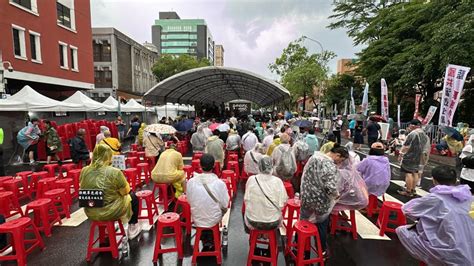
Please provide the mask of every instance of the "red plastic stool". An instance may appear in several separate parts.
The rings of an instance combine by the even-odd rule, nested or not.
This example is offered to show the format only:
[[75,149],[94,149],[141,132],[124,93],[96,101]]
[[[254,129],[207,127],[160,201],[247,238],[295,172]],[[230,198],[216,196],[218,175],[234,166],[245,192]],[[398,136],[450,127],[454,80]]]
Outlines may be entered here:
[[13,176],[1,176],[0,179],[0,187],[3,187],[3,183],[6,181],[14,179],[13,178]]
[[[182,242],[181,229],[179,217],[178,213],[169,212],[163,214],[158,217],[158,222],[155,245],[154,249],[153,262],[156,263],[158,259],[159,254],[171,252],[178,252],[178,258],[181,259],[183,258],[183,253]],[[175,246],[177,247],[171,248],[161,248],[161,242],[162,238],[169,238],[174,236],[175,240]],[[164,234],[164,228],[173,228],[173,233]]]
[[131,151],[127,153],[127,158],[138,158],[138,152],[136,151]]
[[[177,200],[177,202],[175,206],[174,212],[180,214],[180,225],[186,228],[186,232],[187,234],[191,234],[191,224],[192,226],[191,219],[191,209],[189,203],[188,204],[187,199],[186,195],[181,195]],[[177,211],[181,210],[181,212],[180,213]]]
[[[219,224],[216,224],[216,225],[210,228],[197,227],[196,230],[195,240],[193,252],[192,263],[194,265],[196,265],[198,256],[215,256],[217,260],[217,264],[222,264],[221,241],[219,228]],[[199,251],[199,244],[201,240],[200,239],[202,234],[203,233],[201,232],[207,230],[211,230],[213,233],[214,251]]]
[[169,205],[175,198],[173,192],[172,187],[170,184],[160,183],[154,183],[153,194],[154,195],[156,195],[155,191],[158,190],[158,199],[157,201],[155,197],[155,201],[158,205],[159,204],[163,205],[165,211],[167,210]]
[[[91,260],[92,253],[97,252],[111,252],[114,259],[118,259],[119,255],[118,248],[122,242],[123,238],[126,236],[124,228],[122,223],[119,219],[115,221],[93,221],[91,222],[86,260],[88,262],[92,261]],[[105,242],[106,236],[109,240],[109,246],[100,246]],[[95,240],[95,229],[98,228],[99,233],[99,237]],[[117,222],[120,230],[116,233],[115,226],[115,222]],[[99,243],[99,247],[93,247],[98,241]],[[107,235],[105,234],[107,230]]]
[[64,164],[59,167],[58,174],[59,178],[65,177],[64,176],[64,172],[66,172],[66,175],[68,171],[76,169],[76,164],[72,163],[66,163],[68,164]]
[[[138,219],[148,219],[149,223],[149,225],[153,225],[154,224],[153,219],[155,214],[159,216],[159,213],[158,208],[154,199],[153,192],[149,190],[142,190],[138,192],[136,192],[136,195],[139,201],[139,204]],[[142,211],[142,200],[146,201],[145,202],[146,207],[147,211],[147,215],[143,216],[141,215]]]
[[220,162],[216,161],[214,165],[214,172],[217,176],[221,176],[221,167]]
[[201,156],[202,158],[203,152],[194,152],[193,154],[192,161],[196,160],[200,160]]
[[32,175],[34,173],[31,171],[24,171],[16,173],[17,178],[18,176],[21,177],[23,188],[25,195],[29,197],[31,200],[31,193],[29,190],[29,186],[28,177]]
[[148,185],[151,179],[151,170],[148,163],[138,163],[137,166],[139,181],[140,185],[141,183],[141,178],[143,175],[144,179],[144,182]]
[[139,162],[139,161],[138,157],[129,157],[127,158],[126,159],[126,165],[130,168],[136,168],[136,167]]
[[131,147],[131,151],[138,151],[138,144],[131,144],[130,149]]
[[131,190],[134,192],[137,186],[137,181],[138,177],[137,168],[129,168],[124,170],[123,171],[123,172],[127,180],[127,181],[130,185]]
[[229,151],[228,158],[227,157],[228,162],[233,161],[238,161],[238,154],[237,152]]
[[284,186],[288,196],[289,199],[294,198],[294,193],[295,195],[294,191],[293,186],[290,182],[285,181],[284,183],[283,181]]
[[[352,234],[353,239],[356,240],[357,238],[357,228],[356,223],[355,212],[354,210],[350,210],[350,217],[348,218],[342,216],[337,213],[338,214],[331,214],[331,234],[334,235],[336,231],[337,230],[341,230],[349,232],[353,233]],[[344,225],[339,222],[350,222],[349,226]]]
[[143,163],[147,162],[146,158],[145,151],[140,151],[138,152],[137,153],[137,157],[138,157],[140,162]]
[[300,210],[301,204],[299,200],[297,201],[294,199],[289,199],[286,205],[283,209],[283,219],[282,223],[284,227],[285,225],[288,244],[292,243],[291,242],[291,238],[287,237],[291,235],[293,228],[293,222],[295,219],[298,220],[300,215]]
[[200,160],[198,159],[194,160],[192,160],[192,165],[194,172],[198,173],[202,173],[201,165],[200,164]]
[[193,177],[193,173],[194,171],[192,166],[190,165],[184,165],[183,167],[183,171],[184,171],[186,175],[186,179],[188,180]]
[[225,183],[228,193],[229,201],[228,208],[230,208],[232,200],[235,195],[233,192],[232,187],[231,181],[227,179],[220,179]]
[[224,179],[229,180],[232,186],[232,188],[231,188],[233,192],[232,194],[235,195],[237,192],[237,180],[235,172],[232,170],[224,170],[223,169],[221,178]]
[[59,168],[59,165],[57,164],[47,164],[43,166],[43,170],[48,172],[48,177],[54,177],[56,176],[56,172]]
[[[395,202],[385,201],[382,206],[380,213],[377,220],[377,225],[380,229],[379,236],[383,236],[385,232],[395,232],[395,228],[390,228],[389,225],[401,226],[406,224],[406,218],[401,209],[402,208],[402,204]],[[396,212],[396,219],[390,219],[391,212]]]
[[[286,251],[287,255],[289,253],[294,260],[296,265],[303,265],[320,263],[320,265],[324,265],[323,251],[322,250],[319,234],[317,227],[313,224],[307,221],[300,220],[296,222],[290,235],[288,235],[290,244],[287,246]],[[315,251],[319,255],[315,258],[305,259],[305,251],[311,251],[311,250]],[[293,242],[293,234],[297,235],[297,242]],[[310,238],[314,238],[314,243],[316,243],[316,247],[314,247]],[[296,255],[292,250],[293,248],[296,249]]]
[[74,189],[73,198],[77,198],[78,196],[80,184],[80,176],[82,169],[76,169],[68,171],[67,176],[67,178],[69,178],[73,179],[73,183]]
[[73,184],[73,179],[68,178],[64,178],[55,181],[55,187],[60,188],[65,190],[66,202],[67,200],[68,205],[72,205],[72,197],[71,188],[74,187]]
[[227,163],[227,170],[233,170],[235,173],[238,180],[240,178],[240,174],[239,163],[237,161],[231,161]]
[[[39,247],[41,251],[44,249],[44,244],[39,232],[29,217],[21,217],[21,218],[9,221],[5,223],[0,225],[0,233],[5,234],[10,234],[12,235],[11,239],[12,243],[10,243],[2,250],[0,252],[4,251],[11,247],[13,250],[12,255],[0,256],[0,261],[7,260],[16,260],[18,265],[22,266],[26,265],[26,259],[27,255],[33,251],[37,247]],[[33,239],[25,239],[26,233],[33,233],[34,237]],[[28,248],[27,245],[31,245]]]
[[[267,262],[271,263],[271,265],[278,265],[278,248],[277,241],[276,230],[250,230],[250,245],[247,262],[247,266],[251,266],[253,260]],[[270,257],[255,255],[255,249],[257,244],[263,244],[268,245],[268,249],[270,252]],[[266,235],[268,238],[268,240],[260,240],[257,238],[261,235]]]
[[[367,211],[367,215],[368,217],[372,217],[372,215],[379,212],[378,203],[378,197],[374,195],[370,194],[369,197],[369,202],[366,209]],[[385,197],[383,195],[383,201],[385,201]]]
[[177,150],[183,157],[185,154],[185,148],[182,142],[180,140],[177,144]]
[[51,237],[51,230],[52,226],[56,223],[62,224],[59,214],[53,204],[51,199],[44,198],[38,199],[31,202],[27,204],[25,212],[25,216],[29,216],[28,215],[31,210],[34,214],[34,223],[36,227],[37,225],[38,230],[43,231],[47,237]]
[[1,214],[6,218],[8,218],[18,214],[20,214],[20,216],[24,216],[20,205],[17,198],[12,191],[4,191],[0,193],[0,214]]
[[44,193],[49,190],[54,189],[55,185],[56,178],[52,177],[47,177],[49,178],[44,178],[38,181],[38,187],[37,191],[36,196],[37,199],[42,198],[44,197]]
[[[70,215],[69,204],[67,204],[67,198],[66,193],[64,189],[54,189],[47,191],[44,193],[44,197],[47,198],[51,199],[57,210],[60,215],[65,215],[66,218],[70,218]],[[60,210],[57,209],[60,208]]]
[[26,189],[25,187],[21,187],[19,186],[24,184],[21,179],[13,178],[15,179],[8,180],[4,182],[3,183],[3,187],[4,187],[6,191],[11,191],[15,197],[19,200],[24,198],[28,198],[29,197],[26,191]]
[[302,174],[304,165],[303,164],[301,161],[297,161],[296,170],[296,171],[294,175],[295,177],[299,177]]
[[154,168],[156,164],[156,157],[152,156],[154,157],[151,157],[147,156],[146,158],[148,163],[150,167],[150,169],[154,169]]
[[31,174],[31,178],[30,187],[29,186],[30,193],[34,193],[33,192],[37,193],[38,184],[39,180],[46,178],[48,178],[48,174],[50,174],[46,171],[43,171],[39,172],[33,172],[35,173]]

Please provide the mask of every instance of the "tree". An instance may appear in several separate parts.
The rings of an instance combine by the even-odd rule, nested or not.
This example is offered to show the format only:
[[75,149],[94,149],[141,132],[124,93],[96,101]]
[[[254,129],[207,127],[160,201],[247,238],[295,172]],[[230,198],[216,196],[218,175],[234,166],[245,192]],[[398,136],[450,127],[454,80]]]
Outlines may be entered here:
[[339,107],[344,106],[346,99],[348,102],[350,105],[350,88],[353,87],[353,93],[354,101],[356,106],[361,105],[362,101],[362,97],[364,85],[360,79],[358,79],[352,75],[346,74],[338,74],[332,76],[328,81],[328,85],[324,93],[324,100],[327,104],[327,106],[334,106],[335,103]]
[[158,82],[163,80],[174,75],[187,70],[202,67],[209,66],[210,64],[209,60],[204,58],[198,59],[192,56],[185,54],[177,56],[166,54],[162,54],[152,67],[152,70]]
[[[379,4],[365,3],[371,1],[355,1],[336,5],[334,9],[335,14],[330,17],[340,20],[330,25],[330,28],[346,27],[349,35],[356,44],[364,44],[368,45],[359,54],[358,74],[366,78],[370,85],[372,95],[379,97],[380,93],[380,79],[385,78],[389,88],[390,98],[398,103],[406,104],[405,100],[413,101],[415,93],[423,94],[424,102],[421,107],[421,111],[425,114],[430,105],[440,105],[433,96],[436,92],[442,89],[442,80],[447,64],[454,64],[472,66],[474,61],[474,6],[470,0],[463,1],[415,1],[387,4]],[[467,82],[465,86],[466,93],[472,87],[472,83]],[[367,17],[356,15],[357,13],[369,15]],[[404,118],[411,116],[409,110]]]
[[295,100],[299,97],[303,97],[303,110],[305,110],[306,96],[313,96],[313,87],[320,85],[322,81],[326,79],[329,69],[327,65],[329,60],[335,56],[333,52],[327,51],[317,54],[308,54],[307,48],[302,45],[303,39],[301,38],[289,43],[288,47],[284,49],[280,57],[276,58],[274,63],[269,65],[269,69],[280,76],[280,81],[291,93],[293,100]]

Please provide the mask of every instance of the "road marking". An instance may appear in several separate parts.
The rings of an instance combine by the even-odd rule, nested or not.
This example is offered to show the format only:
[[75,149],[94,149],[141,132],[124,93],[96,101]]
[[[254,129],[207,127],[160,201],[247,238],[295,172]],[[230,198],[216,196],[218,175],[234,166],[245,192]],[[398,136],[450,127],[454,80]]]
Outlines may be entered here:
[[[382,236],[379,235],[380,229],[367,218],[362,214],[358,211],[356,209],[355,213],[356,217],[357,233],[364,239],[386,240],[392,240],[385,234]],[[349,217],[349,213],[347,210],[346,213]]]
[[183,157],[183,160],[192,160],[192,157]]
[[84,211],[84,208],[81,208],[79,209],[73,213],[72,213],[70,218],[64,218],[62,219],[62,223],[60,226],[72,227],[76,227],[80,225],[85,221],[88,219],[88,218]]
[[[386,201],[395,202],[399,203],[403,205],[404,203],[401,201],[395,198],[387,193],[385,193],[384,196]],[[383,200],[382,196],[379,196],[378,199],[383,202]]]

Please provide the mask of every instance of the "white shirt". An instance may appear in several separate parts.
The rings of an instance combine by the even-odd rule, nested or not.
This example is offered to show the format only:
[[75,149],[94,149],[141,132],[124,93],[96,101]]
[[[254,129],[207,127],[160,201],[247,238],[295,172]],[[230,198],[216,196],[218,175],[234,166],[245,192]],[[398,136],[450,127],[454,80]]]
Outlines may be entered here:
[[230,130],[230,126],[226,123],[224,123],[220,125],[216,128],[221,132],[228,132]]
[[[474,169],[470,169],[465,167],[463,167],[460,174],[460,178],[472,182],[474,182]],[[469,144],[463,148],[463,149],[459,157],[461,160],[474,152],[473,146]]]
[[[244,168],[246,172],[247,173],[251,174],[255,174],[258,173],[258,163],[263,156],[264,155],[260,153],[252,150],[253,151],[247,151],[244,158]],[[252,158],[251,154],[252,154],[255,161]]]
[[254,133],[250,132],[247,132],[242,138],[242,144],[245,151],[248,151],[253,149],[258,142],[258,138],[257,137]]
[[[214,173],[204,173],[202,174],[198,174],[188,181],[186,195],[187,195],[187,199],[191,207],[191,213],[192,219],[197,227],[202,227],[207,228],[212,227],[220,222],[222,218],[221,213],[221,207],[227,207],[229,200],[227,188],[224,182],[218,178]],[[221,206],[212,199],[202,184],[207,184],[209,189],[217,200],[219,201]]]
[[[287,201],[288,197],[282,180],[275,176],[263,174],[252,176],[247,180],[245,193],[244,197],[246,208],[245,214],[247,218],[253,221],[267,223],[278,221],[280,218],[282,213],[281,211]],[[273,205],[265,196],[255,180],[257,176],[260,185],[267,196],[279,209],[278,211]]]
[[204,133],[206,137],[206,139],[213,135],[212,130],[207,127],[206,126],[203,130]]

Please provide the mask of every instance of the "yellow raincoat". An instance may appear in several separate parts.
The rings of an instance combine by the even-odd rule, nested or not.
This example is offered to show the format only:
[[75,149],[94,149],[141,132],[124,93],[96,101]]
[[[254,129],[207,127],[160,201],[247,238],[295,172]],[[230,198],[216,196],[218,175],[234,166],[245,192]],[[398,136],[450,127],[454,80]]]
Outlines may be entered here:
[[109,137],[101,140],[100,144],[103,144],[108,146],[112,149],[113,155],[119,155],[122,153],[120,152],[121,146],[120,142],[117,138]]
[[144,130],[147,125],[145,124],[147,123],[141,123],[141,125],[138,131],[138,138],[137,136],[138,144],[139,146],[143,146]]
[[152,172],[152,180],[157,183],[161,183],[172,184],[176,191],[175,195],[177,199],[184,191],[183,184],[185,178],[185,174],[183,170],[184,165],[182,155],[174,149],[171,148],[164,151],[161,155],[155,167]]
[[323,145],[320,149],[320,152],[325,154],[329,152],[334,147],[335,143],[336,142],[329,141]]
[[274,139],[272,144],[270,145],[266,154],[266,155],[271,156],[272,156],[272,154],[274,150],[277,146],[281,144],[281,142],[280,138],[275,138],[277,139]]
[[92,164],[82,169],[80,177],[80,189],[99,189],[104,191],[104,206],[99,208],[84,208],[86,214],[89,219],[99,221],[105,221],[121,219],[127,223],[132,215],[131,204],[131,197],[129,196],[130,188],[126,178],[120,170],[111,166],[112,151],[107,145],[99,144],[94,148]]

